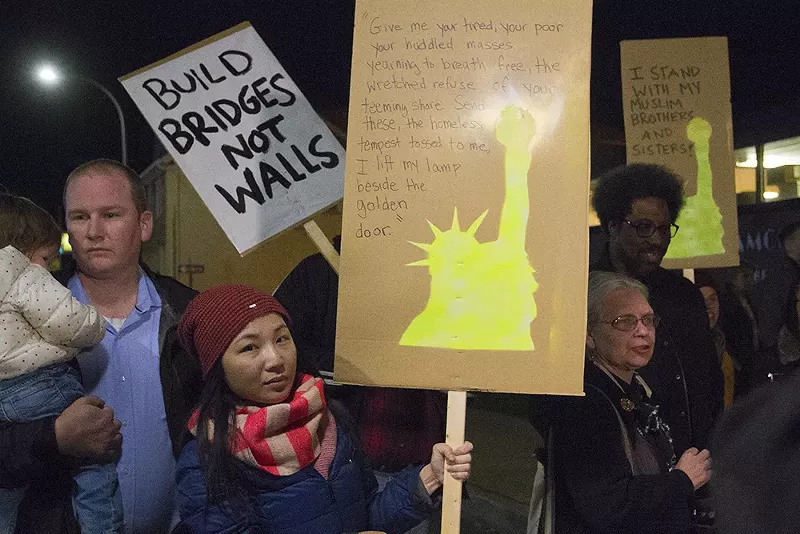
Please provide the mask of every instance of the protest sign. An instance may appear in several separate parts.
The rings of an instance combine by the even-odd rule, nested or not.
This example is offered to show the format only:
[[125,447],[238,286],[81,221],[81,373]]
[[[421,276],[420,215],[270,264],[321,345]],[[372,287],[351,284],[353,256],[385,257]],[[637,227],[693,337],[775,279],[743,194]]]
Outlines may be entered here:
[[473,389],[529,393],[582,394],[586,310],[591,2],[515,1],[469,4],[458,1],[398,3],[358,0],[356,11],[349,122],[335,374],[337,380],[351,383],[458,390]]
[[343,191],[344,153],[340,145],[251,25],[243,23],[120,79],[122,83],[160,140],[186,175],[240,254],[282,231],[302,222],[341,199]]
[[733,266],[739,263],[737,220],[727,39],[720,37],[626,41],[621,42],[623,103],[628,163],[647,163],[664,165],[684,179],[684,206],[676,223],[679,227],[662,262],[664,268],[689,268]]

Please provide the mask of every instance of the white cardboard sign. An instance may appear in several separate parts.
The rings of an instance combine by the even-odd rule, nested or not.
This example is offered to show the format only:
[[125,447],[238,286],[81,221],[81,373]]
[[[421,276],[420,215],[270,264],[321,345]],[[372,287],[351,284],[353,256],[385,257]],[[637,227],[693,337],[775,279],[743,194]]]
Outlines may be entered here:
[[340,200],[343,195],[344,173],[344,150],[251,25],[244,23],[119,79],[159,138],[188,178],[240,254],[282,231],[298,224]]

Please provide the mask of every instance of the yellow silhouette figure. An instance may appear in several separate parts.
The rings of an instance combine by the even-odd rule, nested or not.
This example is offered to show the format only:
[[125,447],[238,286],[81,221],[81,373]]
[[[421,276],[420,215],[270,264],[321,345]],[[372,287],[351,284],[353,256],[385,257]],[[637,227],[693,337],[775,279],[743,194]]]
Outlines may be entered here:
[[709,142],[712,132],[712,126],[702,117],[695,117],[687,124],[687,138],[693,142],[697,166],[697,193],[687,198],[676,222],[680,229],[672,241],[664,258],[683,258],[721,254],[725,252],[722,240],[724,234],[721,211],[713,199],[713,181],[709,153]]
[[474,236],[489,211],[483,212],[465,231],[461,230],[456,207],[450,229],[443,232],[428,220],[435,239],[430,243],[410,243],[428,252],[428,258],[407,265],[412,266],[428,266],[431,277],[430,295],[425,309],[415,317],[400,339],[401,345],[480,350],[532,350],[534,346],[529,325],[536,316],[536,306],[533,294],[539,286],[534,278],[525,247],[529,211],[528,174],[531,163],[530,145],[535,132],[535,120],[527,111],[513,105],[503,110],[496,128],[496,138],[505,148],[505,200],[501,212],[498,239],[492,242],[479,243]]

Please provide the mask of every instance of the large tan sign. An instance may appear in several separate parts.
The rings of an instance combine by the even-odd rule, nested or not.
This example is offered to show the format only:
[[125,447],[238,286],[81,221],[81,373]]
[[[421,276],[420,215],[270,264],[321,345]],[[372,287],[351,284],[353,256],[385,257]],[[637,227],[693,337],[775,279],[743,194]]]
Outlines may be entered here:
[[411,4],[358,0],[356,11],[346,170],[335,379],[352,383],[459,390],[470,389],[534,393],[581,394],[586,320],[587,232],[591,3],[550,0],[479,3],[428,0]]
[[621,42],[623,102],[628,163],[651,163],[664,165],[678,174],[685,182],[685,204],[676,223],[680,228],[673,238],[662,265],[667,268],[706,268],[739,265],[738,238],[727,39],[719,37],[701,38],[628,41]]

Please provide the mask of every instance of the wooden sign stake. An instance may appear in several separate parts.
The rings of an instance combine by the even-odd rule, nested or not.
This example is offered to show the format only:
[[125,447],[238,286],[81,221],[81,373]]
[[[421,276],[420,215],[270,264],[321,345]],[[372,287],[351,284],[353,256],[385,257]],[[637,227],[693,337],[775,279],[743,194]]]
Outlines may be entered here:
[[[453,478],[449,473],[445,471],[442,508],[442,534],[460,534],[462,482]],[[446,430],[446,443],[454,449],[462,445],[465,439],[466,403],[466,392],[460,391],[449,391]]]
[[339,273],[339,267],[340,257],[331,243],[324,234],[314,219],[312,219],[303,224],[304,228],[309,236],[327,260],[338,276]]

